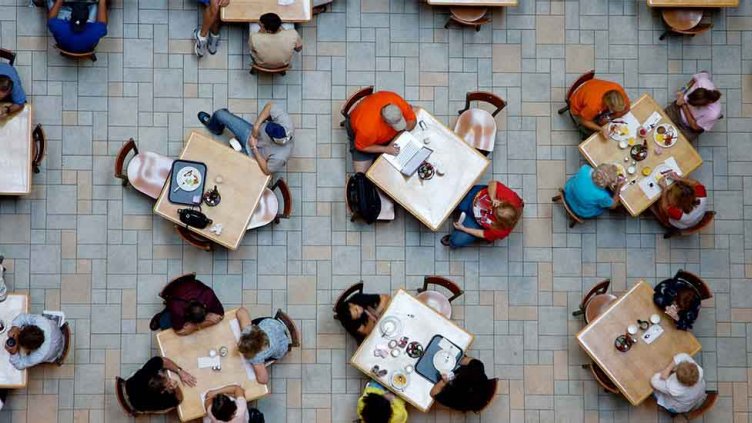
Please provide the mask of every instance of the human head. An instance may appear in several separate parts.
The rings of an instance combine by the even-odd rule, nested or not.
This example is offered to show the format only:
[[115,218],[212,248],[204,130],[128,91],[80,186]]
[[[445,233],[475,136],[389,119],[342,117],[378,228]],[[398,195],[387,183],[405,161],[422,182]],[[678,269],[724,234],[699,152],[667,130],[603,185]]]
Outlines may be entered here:
[[698,205],[700,201],[697,197],[694,187],[685,181],[679,180],[672,185],[669,194],[669,202],[686,213],[688,213],[694,209],[694,207]]
[[258,353],[268,346],[269,341],[267,336],[261,328],[252,323],[250,331],[241,335],[239,340],[238,347],[239,352],[247,359],[253,358]]
[[361,423],[389,423],[392,416],[391,405],[389,401],[381,395],[374,393],[368,393],[363,399],[363,407],[360,413]]
[[287,143],[292,137],[288,134],[283,126],[274,122],[267,122],[264,129],[267,135],[271,138],[273,142],[279,145],[283,145]]
[[45,339],[43,331],[38,327],[34,325],[23,326],[18,337],[18,344],[25,349],[29,351],[33,351],[40,347],[43,343]]
[[689,387],[694,386],[698,382],[699,378],[699,370],[696,364],[687,361],[683,361],[676,366],[675,371],[676,376],[678,381],[683,385]]
[[510,203],[503,201],[500,205],[493,208],[496,219],[494,226],[495,229],[509,229],[514,227],[517,223],[521,214],[519,210]]
[[697,295],[694,289],[686,286],[685,286],[678,289],[675,297],[674,302],[679,310],[679,311],[692,309],[697,297]]
[[395,105],[390,103],[381,108],[381,115],[384,121],[389,125],[396,131],[402,131],[406,129],[407,125],[401,110]]
[[89,5],[86,3],[79,3],[75,2],[70,4],[71,10],[71,15],[70,20],[71,30],[75,33],[81,33],[84,29],[87,23],[88,18],[89,14]]
[[5,75],[0,75],[0,100],[4,99],[10,95],[13,89],[13,80]]
[[601,164],[596,167],[593,172],[592,175],[593,182],[598,186],[602,188],[609,188],[616,184],[618,176],[618,172],[616,166],[612,164]]
[[211,414],[218,420],[228,422],[232,419],[234,415],[237,410],[237,406],[234,400],[228,396],[224,394],[219,394],[212,399]]
[[266,13],[260,16],[259,20],[264,29],[268,32],[272,33],[276,33],[279,29],[282,23],[281,18],[277,14],[273,13]]
[[455,378],[448,383],[452,388],[452,395],[456,396],[457,403],[462,405],[462,411],[472,411],[476,412],[481,410],[491,401],[496,389],[496,380],[489,380],[481,366],[475,365],[461,365],[455,372]]
[[620,114],[626,111],[627,105],[624,97],[619,91],[615,90],[611,90],[606,92],[603,96],[603,102],[608,109],[612,114]]
[[147,383],[147,387],[151,392],[166,393],[170,393],[174,392],[177,387],[177,382],[168,377],[164,370],[160,370],[160,371],[150,377]]
[[336,317],[347,331],[349,333],[355,337],[360,341],[364,336],[357,331],[361,326],[366,323],[368,317],[363,308],[360,306],[350,302],[342,302],[337,305],[335,311]]
[[206,307],[204,304],[197,301],[190,301],[186,307],[186,320],[191,323],[197,324],[201,323],[205,320],[207,312]]
[[687,101],[690,105],[698,107],[706,106],[706,105],[714,103],[720,99],[721,95],[720,91],[716,90],[710,90],[703,88],[697,88],[688,95],[687,96]]

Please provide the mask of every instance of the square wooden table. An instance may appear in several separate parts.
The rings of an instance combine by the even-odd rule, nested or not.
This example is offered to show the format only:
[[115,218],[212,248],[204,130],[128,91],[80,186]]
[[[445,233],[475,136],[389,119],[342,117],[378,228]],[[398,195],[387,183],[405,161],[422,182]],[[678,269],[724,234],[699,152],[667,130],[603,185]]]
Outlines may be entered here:
[[409,177],[404,176],[381,155],[368,170],[366,176],[385,193],[433,231],[437,231],[442,224],[483,174],[490,163],[488,159],[471,147],[424,109],[416,109],[417,122],[423,121],[427,126],[424,131],[418,124],[411,132],[418,140],[430,139],[428,147],[434,150],[427,162],[440,161],[445,172],[444,176],[434,175],[430,180],[421,180],[416,173]]
[[[638,216],[660,198],[660,194],[652,199],[647,197],[638,184],[643,177],[641,171],[645,167],[655,168],[669,158],[673,156],[681,171],[682,176],[686,176],[699,167],[703,161],[698,153],[691,144],[680,132],[677,142],[670,148],[662,148],[662,154],[658,155],[654,152],[657,145],[653,139],[653,130],[647,135],[648,149],[648,157],[636,164],[637,170],[634,175],[627,175],[628,182],[636,179],[637,183],[627,185],[620,195],[621,202],[632,216]],[[579,145],[580,152],[593,167],[603,163],[621,164],[625,169],[630,165],[623,160],[625,156],[629,156],[629,149],[620,149],[617,142],[610,139],[606,140],[599,133],[595,133]],[[678,129],[677,125],[671,121],[662,108],[649,95],[645,94],[631,105],[631,112],[642,125],[654,112],[660,112],[661,119],[657,125],[669,123]],[[636,142],[643,142],[638,137]]]
[[[170,359],[197,378],[197,385],[193,387],[181,385],[183,400],[178,407],[178,413],[182,422],[200,418],[206,414],[202,395],[209,390],[232,384],[240,385],[245,391],[246,400],[251,401],[269,394],[267,385],[261,384],[256,381],[251,365],[246,362],[238,350],[237,343],[240,333],[238,322],[235,316],[237,309],[225,312],[224,318],[220,323],[185,336],[179,336],[171,328],[157,333],[157,339],[161,355]],[[222,346],[226,346],[229,351],[227,356],[221,358],[221,371],[215,371],[210,368],[198,369],[198,357],[207,357],[210,349],[218,350]],[[170,372],[170,377],[177,380],[177,376]]]
[[427,0],[428,5],[445,6],[473,6],[496,7],[513,7],[518,5],[518,0]]
[[225,22],[258,22],[262,14],[269,13],[275,13],[280,16],[282,22],[306,22],[311,20],[313,15],[312,10],[312,0],[295,0],[291,5],[279,5],[278,0],[231,0],[229,5],[222,8],[220,12],[221,20]]
[[683,7],[702,8],[736,7],[739,5],[739,0],[647,0],[647,5],[650,7],[662,7],[679,8]]
[[[199,229],[189,226],[188,229],[214,242],[232,250],[237,249],[245,233],[254,211],[271,176],[264,174],[256,161],[244,153],[237,152],[227,145],[214,140],[193,130],[179,158],[206,163],[207,168],[205,191],[212,189],[216,184],[221,195],[221,203],[213,208],[202,204],[201,211],[216,224],[223,224],[223,229],[221,235],[210,232],[211,224],[204,229]],[[178,225],[185,226],[180,222],[177,210],[190,206],[171,203],[168,199],[170,184],[168,179],[153,209],[155,213]],[[218,185],[214,179],[218,176],[222,176],[222,183]]]
[[[404,352],[397,358],[390,356],[383,358],[374,356],[374,350],[376,346],[387,346],[388,340],[382,337],[379,331],[379,322],[387,316],[396,316],[401,320],[402,324],[401,336],[409,336],[409,342],[416,341],[426,347],[434,335],[441,335],[453,342],[466,353],[468,349],[474,340],[474,336],[452,322],[402,289],[399,289],[384,312],[371,333],[363,342],[352,357],[350,362],[354,367],[375,380],[401,398],[423,412],[427,412],[433,403],[433,398],[429,395],[434,383],[415,372],[409,374],[410,382],[404,391],[395,390],[389,382],[394,370],[402,370],[408,364],[416,365],[418,359],[409,358]],[[370,371],[375,364],[389,371],[385,377],[378,377]]]
[[9,361],[10,355],[4,348],[12,322],[20,313],[28,313],[28,297],[24,294],[8,294],[6,300],[0,303],[0,318],[5,324],[5,330],[0,336],[0,340],[2,347],[0,350],[0,388],[13,389],[24,388],[27,384],[27,370],[17,370]]
[[28,104],[21,110],[7,120],[0,120],[0,195],[28,195],[31,191],[33,145],[31,124],[32,118],[32,108]]
[[[675,322],[653,303],[653,288],[644,281],[639,281],[636,285],[618,299],[606,310],[577,334],[577,340],[581,347],[609,377],[631,404],[638,405],[652,394],[653,389],[649,381],[654,374],[663,370],[677,353],[695,354],[701,349],[701,345],[691,332],[676,329]],[[627,325],[636,324],[637,319],[648,320],[653,313],[661,316],[660,326],[665,330],[661,336],[648,345],[640,338],[641,333],[636,334],[638,341],[628,352],[619,352],[614,345],[615,338],[626,333]]]

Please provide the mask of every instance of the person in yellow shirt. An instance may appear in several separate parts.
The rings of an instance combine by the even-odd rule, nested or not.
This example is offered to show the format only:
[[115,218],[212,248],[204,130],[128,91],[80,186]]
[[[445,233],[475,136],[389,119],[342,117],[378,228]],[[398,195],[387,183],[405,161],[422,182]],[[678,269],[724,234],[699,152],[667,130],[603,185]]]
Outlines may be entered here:
[[385,389],[384,387],[373,381],[367,383],[362,395],[358,401],[357,412],[361,423],[407,423],[408,419],[408,415],[404,401]]

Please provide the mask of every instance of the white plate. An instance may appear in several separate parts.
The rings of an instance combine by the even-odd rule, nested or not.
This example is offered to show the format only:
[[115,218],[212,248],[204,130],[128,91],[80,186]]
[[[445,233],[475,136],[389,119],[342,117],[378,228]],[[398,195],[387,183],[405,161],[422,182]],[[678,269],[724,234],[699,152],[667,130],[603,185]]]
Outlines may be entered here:
[[[669,148],[676,144],[679,137],[677,129],[672,125],[668,123],[664,123],[656,127],[653,133],[653,138],[657,145],[663,148]],[[672,139],[671,143],[667,145],[663,140],[663,136],[667,134],[672,134]],[[658,128],[665,128],[666,130],[665,134],[658,134]]]
[[383,337],[391,339],[397,338],[401,333],[402,326],[401,322],[397,317],[393,316],[387,316],[381,320],[379,325],[379,329]]
[[616,122],[612,122],[608,124],[609,126],[609,136],[612,140],[619,141],[626,141],[630,138],[630,134],[629,125],[625,123]]
[[441,373],[446,373],[453,370],[457,363],[455,356],[449,352],[445,350],[440,350],[433,356],[433,364],[436,369]]
[[176,177],[176,181],[180,189],[184,191],[190,192],[196,190],[201,184],[202,179],[202,175],[198,169],[192,166],[186,166],[179,170]]

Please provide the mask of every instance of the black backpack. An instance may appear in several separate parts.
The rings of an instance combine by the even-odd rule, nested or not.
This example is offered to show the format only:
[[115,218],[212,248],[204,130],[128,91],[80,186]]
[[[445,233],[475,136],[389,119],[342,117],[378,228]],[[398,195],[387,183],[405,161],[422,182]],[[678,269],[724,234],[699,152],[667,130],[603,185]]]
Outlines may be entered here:
[[353,213],[353,218],[359,217],[369,224],[375,222],[381,211],[381,203],[378,191],[374,184],[366,178],[365,173],[359,172],[351,176],[348,181],[346,193],[349,206]]
[[252,407],[249,407],[248,412],[249,410],[249,418],[248,422],[251,423],[265,423],[265,419],[263,413],[257,409]]

